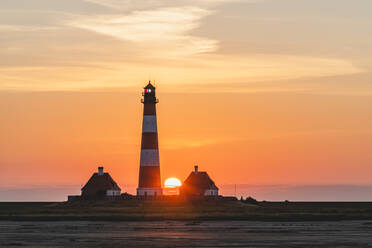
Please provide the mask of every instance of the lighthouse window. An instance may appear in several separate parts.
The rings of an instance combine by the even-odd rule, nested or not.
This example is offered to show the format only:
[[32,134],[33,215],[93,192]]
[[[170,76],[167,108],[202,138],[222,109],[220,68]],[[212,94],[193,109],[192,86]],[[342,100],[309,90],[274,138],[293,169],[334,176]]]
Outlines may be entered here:
[[151,89],[145,89],[145,93],[151,93]]

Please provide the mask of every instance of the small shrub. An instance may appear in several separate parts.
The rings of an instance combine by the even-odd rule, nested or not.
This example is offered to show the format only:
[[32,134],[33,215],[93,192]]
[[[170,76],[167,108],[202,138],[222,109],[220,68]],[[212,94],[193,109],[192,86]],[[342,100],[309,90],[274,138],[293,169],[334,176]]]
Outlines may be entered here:
[[258,201],[255,199],[251,197],[247,197],[244,201],[243,198],[241,200],[242,202],[252,204],[258,204]]

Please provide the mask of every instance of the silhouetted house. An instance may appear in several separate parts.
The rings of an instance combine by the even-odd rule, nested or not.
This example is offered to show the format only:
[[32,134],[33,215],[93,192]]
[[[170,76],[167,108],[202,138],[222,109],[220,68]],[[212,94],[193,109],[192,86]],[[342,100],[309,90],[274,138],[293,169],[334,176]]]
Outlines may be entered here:
[[206,172],[202,171],[198,171],[198,166],[195,166],[195,170],[190,174],[186,180],[185,180],[180,189],[180,195],[189,196],[218,196],[218,188],[213,181]]
[[120,196],[121,190],[119,186],[117,184],[108,173],[104,173],[103,171],[103,167],[98,167],[98,174],[97,172],[92,175],[92,176],[81,190],[82,192],[81,197],[84,198],[101,198],[109,196]]

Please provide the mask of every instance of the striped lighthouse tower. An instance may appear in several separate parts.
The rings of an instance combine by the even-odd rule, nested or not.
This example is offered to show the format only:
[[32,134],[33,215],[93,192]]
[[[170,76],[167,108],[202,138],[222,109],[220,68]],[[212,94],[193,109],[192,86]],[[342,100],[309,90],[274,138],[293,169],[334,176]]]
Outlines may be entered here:
[[156,99],[155,88],[150,81],[144,89],[143,95],[144,97],[141,101],[144,105],[142,132],[141,151],[140,160],[139,183],[137,190],[137,196],[157,196],[162,195],[160,172],[159,154],[158,147],[157,119],[156,116],[156,103],[158,103],[158,99]]

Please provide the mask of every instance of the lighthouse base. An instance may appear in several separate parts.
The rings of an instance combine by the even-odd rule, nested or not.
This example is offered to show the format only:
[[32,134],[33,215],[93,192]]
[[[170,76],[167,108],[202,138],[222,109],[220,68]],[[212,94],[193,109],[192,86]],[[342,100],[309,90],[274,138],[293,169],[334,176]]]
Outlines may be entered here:
[[149,196],[153,197],[160,196],[163,194],[162,188],[137,188],[137,196]]

